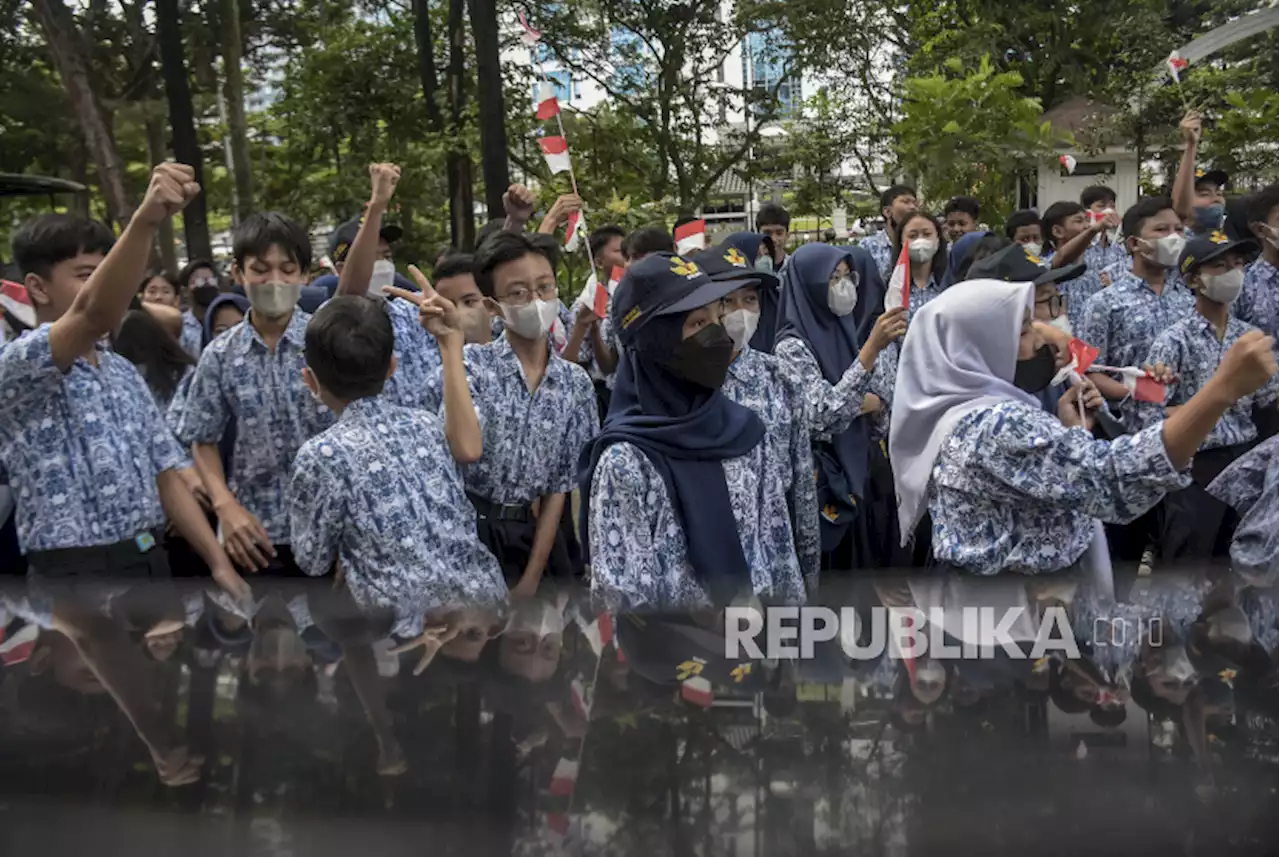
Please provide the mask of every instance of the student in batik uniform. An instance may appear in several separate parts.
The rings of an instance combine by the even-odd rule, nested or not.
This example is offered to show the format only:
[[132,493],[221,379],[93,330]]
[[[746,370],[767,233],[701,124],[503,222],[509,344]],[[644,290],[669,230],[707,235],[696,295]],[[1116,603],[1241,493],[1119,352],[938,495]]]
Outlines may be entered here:
[[893,264],[897,262],[904,242],[909,251],[910,282],[903,285],[903,289],[910,289],[909,316],[914,317],[921,307],[942,293],[945,287],[943,283],[949,262],[948,244],[941,236],[934,217],[924,210],[917,210],[908,215],[899,225],[899,240],[893,248]]
[[898,243],[898,224],[902,223],[908,215],[915,212],[918,206],[915,188],[903,185],[892,185],[883,192],[880,198],[881,214],[884,220],[884,228],[860,241],[857,246],[869,254],[882,281],[887,283],[892,266],[897,261],[894,248]]
[[[417,634],[425,611],[442,603],[502,601],[507,593],[498,564],[476,537],[474,514],[439,418],[431,412],[403,407],[380,393],[394,370],[394,333],[381,296],[339,296],[326,303],[307,326],[304,378],[308,388],[338,416],[338,423],[305,443],[296,455],[290,489],[290,543],[301,570],[316,577],[327,574],[337,565],[356,605],[363,610],[389,612],[401,637]],[[444,382],[449,416],[472,422],[470,434],[479,435],[462,365],[463,335],[454,307],[436,296],[424,279],[422,318],[439,335],[446,365]]]
[[1250,228],[1261,248],[1261,255],[1247,267],[1242,293],[1233,306],[1233,313],[1242,320],[1262,330],[1273,337],[1277,336],[1278,316],[1279,309],[1277,299],[1280,276],[1277,267],[1280,262],[1280,254],[1277,249],[1277,231],[1280,227],[1277,186],[1273,184],[1249,196],[1247,216]]
[[[1089,270],[1100,272],[1113,265],[1126,261],[1128,254],[1123,244],[1112,239],[1115,231],[1119,224],[1118,220],[1111,220],[1107,227],[1096,236],[1084,253],[1084,261]],[[1114,190],[1104,185],[1093,185],[1081,192],[1080,203],[1086,210],[1088,219],[1094,222],[1107,219],[1107,215],[1116,215],[1117,197]]]
[[621,609],[644,607],[661,609],[725,603],[743,593],[782,603],[802,603],[806,597],[787,485],[793,465],[760,416],[722,393],[735,345],[722,323],[722,298],[745,283],[712,280],[692,262],[671,254],[655,254],[631,266],[615,294],[612,314],[623,351],[612,408],[601,434],[584,450],[579,473],[582,490],[581,527],[590,550],[593,596],[606,606]]
[[[562,578],[578,574],[559,522],[573,482],[580,449],[595,435],[599,426],[594,387],[584,369],[554,354],[546,336],[559,308],[550,248],[522,234],[503,231],[492,235],[475,255],[474,276],[491,314],[504,320],[504,334],[489,345],[467,345],[463,351],[466,371],[483,441],[448,435],[454,457],[463,462],[467,492],[477,512],[479,537],[501,562],[506,578],[520,596],[533,596],[545,571]],[[429,397],[433,411],[444,407],[449,424],[441,369],[432,382]],[[474,460],[461,446],[464,440],[469,448],[482,447],[483,454]]]
[[178,280],[179,286],[187,291],[190,306],[182,315],[182,329],[180,340],[183,347],[197,360],[206,341],[203,337],[204,323],[208,308],[220,294],[218,274],[212,261],[201,259],[192,259],[179,271]]
[[[1045,241],[1045,250],[1041,255],[1041,261],[1055,268],[1074,267],[1083,257],[1087,259],[1089,249],[1110,229],[1120,225],[1119,218],[1113,213],[1090,224],[1085,206],[1068,201],[1061,201],[1049,206],[1041,220],[1040,229]],[[1081,329],[1089,299],[1103,288],[1102,267],[1091,267],[1086,260],[1086,267],[1071,279],[1059,283],[1059,289],[1067,300],[1067,315],[1071,328],[1077,331]]]
[[[233,561],[242,568],[284,576],[301,576],[289,547],[287,488],[296,452],[306,440],[334,424],[332,412],[314,398],[302,381],[306,325],[311,317],[295,306],[310,267],[310,237],[303,226],[278,213],[254,214],[237,226],[233,240],[233,275],[244,288],[251,308],[245,320],[215,339],[204,349],[187,393],[176,433],[182,443],[189,445],[218,519],[220,534]],[[225,471],[220,443],[233,419],[236,427],[230,472]]]
[[1231,402],[1261,387],[1276,370],[1269,343],[1261,334],[1245,336],[1230,352],[1212,381],[1170,419],[1109,443],[1093,439],[1089,414],[1081,425],[1077,401],[1081,396],[1088,413],[1103,403],[1093,386],[1074,387],[1060,400],[1058,419],[1045,412],[1032,394],[1046,387],[1056,372],[1054,353],[1032,322],[1034,285],[975,280],[955,286],[925,308],[912,324],[902,348],[890,437],[902,532],[910,534],[927,508],[932,516],[932,544],[936,562],[971,574],[990,575],[1008,571],[1031,574],[1055,572],[1101,556],[1107,547],[1097,519],[1127,522],[1151,508],[1167,491],[1185,487],[1188,479],[1180,473]]
[[758,314],[750,339],[750,346],[754,351],[773,354],[779,317],[780,279],[772,273],[772,240],[761,233],[739,232],[730,235],[720,245],[708,249],[691,257],[706,274],[717,280],[746,279],[756,284],[753,291],[757,298],[755,310]]
[[[1208,384],[1228,350],[1253,327],[1229,314],[1243,284],[1243,257],[1257,249],[1253,241],[1231,242],[1222,231],[1191,239],[1183,253],[1179,267],[1196,297],[1196,312],[1162,332],[1154,341],[1147,364],[1162,364],[1175,377],[1166,394],[1166,413],[1174,412]],[[1233,403],[1202,443],[1192,464],[1193,485],[1165,498],[1160,524],[1161,555],[1165,561],[1226,555],[1235,521],[1229,507],[1206,493],[1206,487],[1229,464],[1250,449],[1258,436],[1251,413],[1254,406],[1276,407],[1276,378],[1272,378],[1262,389]]]
[[1250,579],[1275,585],[1280,547],[1280,519],[1277,515],[1277,476],[1280,463],[1277,439],[1273,437],[1262,443],[1227,467],[1208,487],[1209,493],[1233,507],[1241,517],[1233,538],[1230,553],[1234,570]]
[[782,313],[774,354],[804,395],[813,439],[825,567],[847,569],[871,566],[876,549],[867,537],[868,513],[863,510],[869,461],[868,412],[864,402],[882,351],[906,329],[906,312],[897,306],[875,319],[883,303],[883,289],[870,256],[858,248],[835,247],[824,244],[809,244],[798,249],[784,277]]
[[0,461],[15,495],[17,537],[33,573],[48,576],[104,577],[168,577],[169,567],[162,541],[166,517],[199,553],[221,585],[240,592],[247,588],[232,568],[192,494],[190,464],[168,430],[141,376],[130,362],[109,350],[104,342],[128,311],[160,223],[180,210],[201,191],[189,166],[165,163],[154,170],[146,196],[117,243],[103,226],[72,215],[43,215],[26,222],[14,237],[15,256],[40,325],[0,349]]

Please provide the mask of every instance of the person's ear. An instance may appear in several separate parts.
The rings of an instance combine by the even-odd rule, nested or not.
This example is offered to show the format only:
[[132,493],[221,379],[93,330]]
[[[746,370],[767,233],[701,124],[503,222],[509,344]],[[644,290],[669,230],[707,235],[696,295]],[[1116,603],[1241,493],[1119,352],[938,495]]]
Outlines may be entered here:
[[240,266],[237,262],[233,262],[231,266],[231,275],[233,282],[237,285],[244,286],[244,279],[243,272]]
[[492,297],[484,297],[484,304],[488,312],[492,317],[499,318],[503,318],[503,313],[500,305]]
[[396,356],[393,352],[391,356],[387,373],[388,380],[394,373],[398,365]]
[[34,304],[41,306],[48,306],[52,301],[46,290],[45,283],[41,277],[33,273],[28,273],[24,279],[24,285]]
[[[321,386],[309,366],[302,367],[302,375],[304,383],[307,387],[315,396],[319,397],[321,392]],[[394,368],[394,354],[392,359]]]

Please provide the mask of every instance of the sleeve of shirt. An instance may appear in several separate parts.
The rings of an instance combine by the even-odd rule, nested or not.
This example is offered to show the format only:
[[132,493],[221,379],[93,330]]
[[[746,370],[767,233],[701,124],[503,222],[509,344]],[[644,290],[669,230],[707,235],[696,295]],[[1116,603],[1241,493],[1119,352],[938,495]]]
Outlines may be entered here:
[[807,414],[803,404],[803,393],[792,381],[784,376],[783,380],[789,401],[793,401],[790,444],[792,483],[788,498],[797,554],[802,575],[808,580],[819,572],[821,556],[820,529],[815,473]]
[[178,384],[164,414],[166,424],[170,430],[176,437],[180,426],[187,399],[196,368],[190,367]]
[[[1176,333],[1180,328],[1172,328],[1161,333],[1157,336],[1145,361],[1145,365],[1163,364],[1176,374],[1181,374],[1183,365],[1182,355],[1183,351]],[[1166,406],[1175,406],[1183,404],[1197,391],[1187,388],[1191,385],[1178,381],[1169,386],[1166,392]]]
[[996,408],[986,414],[971,446],[970,461],[980,464],[996,480],[1021,495],[1111,523],[1128,523],[1152,508],[1167,492],[1188,486],[1190,479],[1173,468],[1164,446],[1161,422],[1110,442],[1098,440],[1082,429],[1063,427],[1052,415],[1028,407],[1015,410]]
[[297,565],[309,576],[323,576],[331,570],[336,559],[346,512],[343,487],[348,482],[341,474],[345,468],[331,446],[321,441],[310,441],[300,449],[295,459],[289,490],[290,545]]
[[221,387],[223,352],[212,344],[202,354],[191,381],[180,416],[176,433],[179,441],[186,446],[196,443],[215,443],[221,439],[231,414]]
[[656,513],[645,500],[650,487],[642,466],[642,455],[627,444],[613,444],[600,456],[594,472],[591,486],[588,528],[592,573],[592,594],[606,605],[626,604],[632,607],[658,601],[653,590],[660,578],[654,541]]
[[599,416],[595,398],[594,387],[584,370],[574,366],[574,396],[559,468],[559,480],[553,487],[553,492],[566,493],[571,492],[575,484],[578,462],[582,449],[599,431]]
[[891,342],[877,357],[868,392],[874,393],[882,402],[886,411],[891,408],[892,404],[898,363],[898,356],[899,342]]
[[400,351],[419,351],[430,359],[434,357],[433,364],[439,365],[439,348],[433,336],[420,325],[418,308],[407,301],[398,298],[387,302],[387,312],[397,317],[397,322],[394,326],[397,336],[396,349]]
[[50,325],[43,325],[8,344],[0,347],[0,394],[4,409],[17,409],[27,402],[47,396],[47,384],[59,382],[61,375],[53,361],[49,339]]
[[1100,291],[1089,298],[1084,313],[1083,329],[1077,334],[1080,339],[1098,349],[1099,353],[1096,361],[1106,366],[1109,361],[1109,314],[1108,305],[1104,297],[1106,291]]
[[837,383],[833,385],[827,381],[807,345],[792,336],[775,345],[775,353],[785,370],[802,390],[809,416],[811,430],[818,434],[836,434],[848,428],[860,411],[863,397],[868,390],[872,377],[856,358]]

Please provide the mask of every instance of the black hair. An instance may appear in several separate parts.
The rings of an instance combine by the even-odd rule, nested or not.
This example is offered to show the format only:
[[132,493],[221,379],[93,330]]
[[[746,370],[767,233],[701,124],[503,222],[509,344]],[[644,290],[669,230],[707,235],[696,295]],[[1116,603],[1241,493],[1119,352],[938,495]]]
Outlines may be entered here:
[[634,261],[639,257],[661,252],[674,253],[675,249],[671,233],[666,230],[664,226],[651,226],[634,231],[628,235],[623,244],[623,253],[629,260]]
[[305,336],[305,360],[320,385],[340,400],[347,401],[374,396],[381,392],[387,378],[394,348],[394,335],[384,300],[367,296],[341,295],[328,300],[316,313],[307,325]]
[[431,258],[435,261],[438,261],[449,255],[461,252],[451,244],[439,246],[436,252]]
[[1270,212],[1280,204],[1280,187],[1275,182],[1247,196],[1246,216],[1248,223],[1266,223],[1270,216]]
[[135,365],[149,386],[164,402],[171,399],[185,373],[196,361],[162,325],[145,309],[135,308],[127,312],[118,330],[112,337],[112,347],[115,352]]
[[1096,725],[1105,728],[1115,728],[1123,724],[1127,718],[1127,710],[1122,707],[1111,708],[1093,707],[1089,713],[1090,720]]
[[477,250],[493,236],[503,231],[506,221],[502,218],[496,218],[489,221],[482,227],[477,234],[475,242],[475,246]]
[[957,196],[949,201],[943,211],[943,218],[953,212],[959,212],[969,214],[976,222],[980,215],[980,204],[975,198],[967,196]]
[[782,206],[776,203],[766,203],[761,207],[756,216],[756,230],[760,231],[767,226],[781,226],[789,231],[791,219],[789,212]]
[[889,187],[880,194],[880,206],[881,210],[891,207],[893,203],[898,197],[908,195],[914,198],[917,194],[915,188],[902,184],[896,184]]
[[501,231],[492,236],[481,245],[474,256],[473,272],[482,295],[490,298],[494,297],[494,271],[498,266],[519,260],[529,255],[538,255],[546,258],[554,271],[558,261],[557,254],[559,243],[553,236]]
[[1082,191],[1080,198],[1080,204],[1086,209],[1091,207],[1095,203],[1100,201],[1109,203],[1113,206],[1116,204],[1117,198],[1115,191],[1111,188],[1104,185],[1094,185],[1086,188]]
[[183,287],[188,287],[190,284],[190,280],[195,271],[202,268],[206,268],[214,272],[215,277],[219,274],[213,261],[208,259],[191,259],[180,271],[177,278],[179,284]]
[[30,273],[48,279],[54,267],[83,253],[100,253],[105,256],[111,249],[115,240],[110,230],[102,223],[73,214],[42,214],[27,220],[20,225],[12,240],[13,261],[23,275]]
[[452,277],[474,273],[474,258],[472,254],[451,252],[444,255],[433,271],[433,278],[435,282]]
[[1009,238],[991,233],[987,233],[985,237],[978,240],[959,263],[956,270],[956,282],[964,281],[968,276],[971,267],[979,261],[997,253],[1013,243]]
[[1034,209],[1025,209],[1013,212],[1007,220],[1005,226],[1005,233],[1008,238],[1013,239],[1018,229],[1024,227],[1040,224],[1040,214]]
[[263,258],[273,245],[281,248],[304,272],[310,269],[312,258],[310,237],[305,227],[285,215],[275,212],[265,212],[251,214],[235,228],[233,235],[233,259],[242,270],[249,256]]
[[597,228],[591,232],[588,241],[589,247],[593,257],[600,255],[611,240],[616,237],[625,241],[626,233],[622,228],[616,225],[611,224]]
[[1042,239],[1048,247],[1057,248],[1056,240],[1053,235],[1053,226],[1058,225],[1067,218],[1085,211],[1085,207],[1078,203],[1070,201],[1060,201],[1052,204],[1044,213],[1041,219],[1041,227]]
[[177,280],[166,271],[159,269],[150,269],[144,276],[139,284],[138,291],[140,293],[144,291],[147,285],[152,279],[159,278],[163,280],[170,285],[176,295],[180,294],[181,290]]
[[901,223],[897,224],[897,235],[894,245],[891,258],[895,260],[899,258],[903,244],[903,236],[906,224],[914,219],[923,218],[933,223],[937,232],[938,248],[933,258],[931,274],[939,281],[947,270],[949,258],[949,246],[943,230],[939,227],[936,218],[923,209],[919,209],[904,217]]
[[1124,235],[1136,237],[1140,235],[1142,228],[1147,220],[1156,216],[1166,210],[1175,210],[1172,201],[1169,197],[1160,197],[1150,196],[1141,198],[1126,210],[1122,219],[1122,230]]

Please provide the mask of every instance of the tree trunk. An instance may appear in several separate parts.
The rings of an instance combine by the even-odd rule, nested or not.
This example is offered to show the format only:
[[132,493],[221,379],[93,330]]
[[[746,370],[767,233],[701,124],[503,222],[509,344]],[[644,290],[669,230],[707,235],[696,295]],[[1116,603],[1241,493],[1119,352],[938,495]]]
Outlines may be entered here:
[[[447,167],[450,207],[451,239],[454,246],[463,250],[472,250],[475,238],[474,198],[470,156],[459,144],[464,113],[465,89],[465,0],[449,0],[447,31],[449,46],[448,90],[451,115],[450,139],[454,142],[448,154]],[[503,130],[502,155],[503,177],[506,173],[505,130]],[[492,218],[492,197],[488,195],[490,202],[490,209]],[[497,205],[502,208],[500,192]],[[490,179],[486,168],[486,186]],[[504,177],[502,190],[507,189]]]
[[[145,120],[149,159],[153,167],[165,160],[164,109],[152,103],[145,105]],[[172,218],[164,218],[157,230],[158,259],[154,260],[152,267],[159,267],[175,277],[179,269],[177,261],[175,236]]]
[[109,219],[116,224],[126,224],[134,207],[125,185],[125,171],[112,130],[110,120],[91,82],[88,60],[72,14],[62,0],[33,0],[34,14],[45,34],[49,49],[80,126],[86,148],[97,170],[99,184],[107,206]]
[[[181,31],[179,0],[155,0],[156,27],[172,135],[172,149],[176,160],[193,168],[196,181],[202,185],[204,181],[202,156],[194,123],[194,113],[184,57],[184,48]],[[207,194],[201,192],[183,211],[187,258],[210,258],[212,254],[206,211]]]
[[429,4],[426,0],[412,0],[415,42],[418,54],[419,73],[430,130],[438,134],[444,134],[444,126],[442,116],[437,99],[438,86],[435,63]]
[[241,222],[254,211],[252,170],[247,135],[247,126],[244,108],[244,84],[242,70],[242,39],[239,16],[239,0],[221,0],[220,11],[223,70],[222,98],[225,106],[229,145],[228,158],[232,169],[235,194],[235,223]]
[[490,219],[504,217],[502,198],[509,184],[509,174],[503,89],[499,51],[500,43],[495,0],[470,0],[470,15],[477,59],[477,89],[482,171],[485,187],[485,199]]

